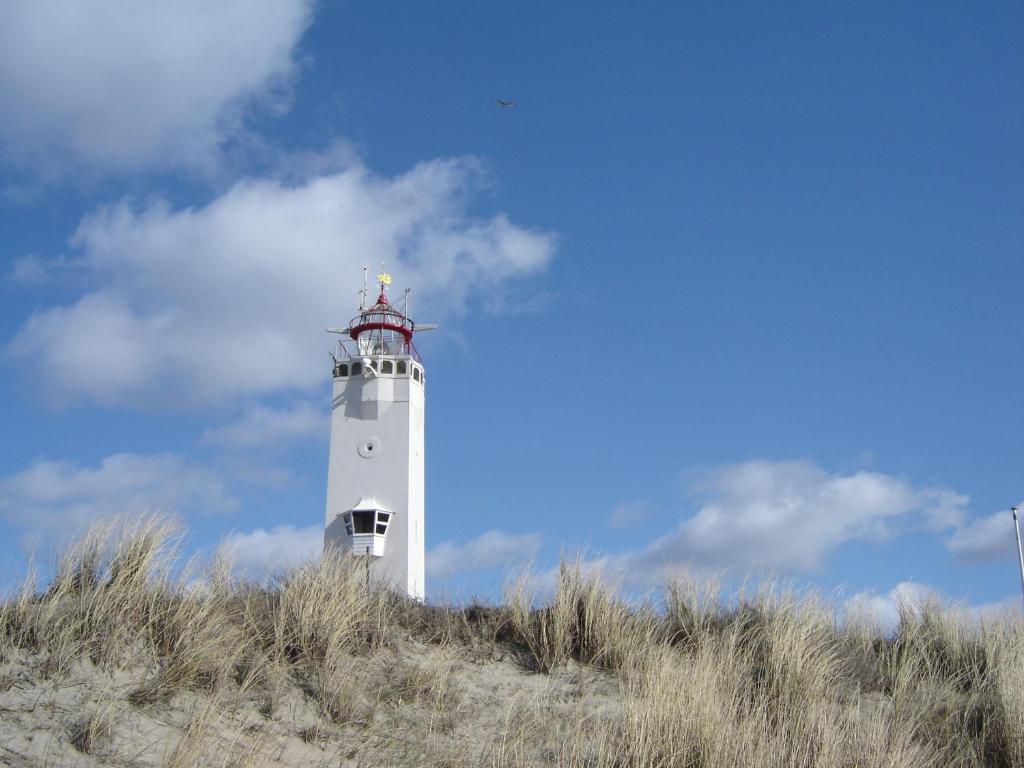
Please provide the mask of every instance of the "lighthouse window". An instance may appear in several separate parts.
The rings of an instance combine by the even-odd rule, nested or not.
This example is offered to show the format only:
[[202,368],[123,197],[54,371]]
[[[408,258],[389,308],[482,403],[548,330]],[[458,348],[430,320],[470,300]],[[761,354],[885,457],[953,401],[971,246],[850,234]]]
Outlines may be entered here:
[[377,520],[375,528],[376,533],[382,535],[386,533],[387,528],[390,517],[390,513],[382,511],[377,511]]
[[337,375],[343,377],[347,377],[349,374],[349,368],[348,364],[340,364],[338,367],[338,371]]
[[351,515],[350,513],[345,513],[343,516],[343,520],[345,528],[347,535],[351,536],[353,533]]
[[355,511],[352,513],[354,532],[358,534],[363,533],[373,533],[373,523],[374,511]]
[[413,376],[414,380],[419,381],[421,380],[420,376],[420,372],[418,368],[414,367],[413,370]]
[[362,371],[362,363],[353,363],[351,367],[351,372],[353,376],[361,375]]
[[381,367],[381,372],[387,374],[393,374],[393,363],[387,360],[382,362]]
[[405,361],[397,361],[397,375],[407,375],[407,366]]

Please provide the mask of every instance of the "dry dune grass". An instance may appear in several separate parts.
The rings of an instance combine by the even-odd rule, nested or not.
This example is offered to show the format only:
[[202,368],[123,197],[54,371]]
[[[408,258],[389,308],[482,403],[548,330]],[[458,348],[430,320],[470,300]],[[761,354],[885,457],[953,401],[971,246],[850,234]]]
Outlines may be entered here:
[[268,766],[344,765],[670,767],[712,768],[738,766],[1024,766],[1024,626],[1008,618],[975,622],[937,604],[904,607],[898,632],[886,639],[865,621],[838,626],[831,605],[778,590],[760,590],[723,606],[714,588],[678,581],[666,585],[661,605],[630,605],[578,563],[562,565],[552,597],[539,607],[523,579],[511,586],[501,606],[424,607],[367,581],[358,561],[330,558],[304,565],[267,586],[235,581],[223,559],[203,568],[180,564],[176,530],[158,517],[96,527],[62,556],[55,578],[42,590],[31,579],[0,607],[0,762],[17,766],[67,765]]

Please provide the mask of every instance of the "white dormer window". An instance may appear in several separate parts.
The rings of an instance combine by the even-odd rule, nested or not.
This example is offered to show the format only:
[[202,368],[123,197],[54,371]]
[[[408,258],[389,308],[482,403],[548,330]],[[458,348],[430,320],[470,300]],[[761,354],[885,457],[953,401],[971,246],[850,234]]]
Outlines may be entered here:
[[343,513],[342,517],[346,533],[350,540],[353,555],[383,556],[387,531],[394,514],[392,511],[380,507],[375,500],[363,498],[354,508]]

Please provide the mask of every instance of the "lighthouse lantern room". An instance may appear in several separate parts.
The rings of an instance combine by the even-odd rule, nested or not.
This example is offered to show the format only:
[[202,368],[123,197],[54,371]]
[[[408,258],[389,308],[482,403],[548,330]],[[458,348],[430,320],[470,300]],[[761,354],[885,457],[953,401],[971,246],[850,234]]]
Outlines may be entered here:
[[435,327],[415,324],[409,316],[409,291],[405,292],[400,310],[387,298],[391,277],[384,271],[378,276],[379,294],[374,304],[367,306],[365,273],[359,313],[346,328],[327,329],[342,336],[334,356],[325,538],[325,549],[334,548],[366,559],[371,573],[414,598],[423,599],[425,594],[424,553],[424,368],[413,343],[414,334]]

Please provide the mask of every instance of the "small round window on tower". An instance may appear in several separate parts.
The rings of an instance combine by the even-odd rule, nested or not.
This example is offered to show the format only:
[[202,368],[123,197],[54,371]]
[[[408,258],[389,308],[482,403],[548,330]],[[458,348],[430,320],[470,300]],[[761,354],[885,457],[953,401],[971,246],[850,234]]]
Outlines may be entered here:
[[369,437],[359,441],[357,448],[359,455],[364,458],[372,458],[380,453],[380,442],[378,438],[374,437]]

